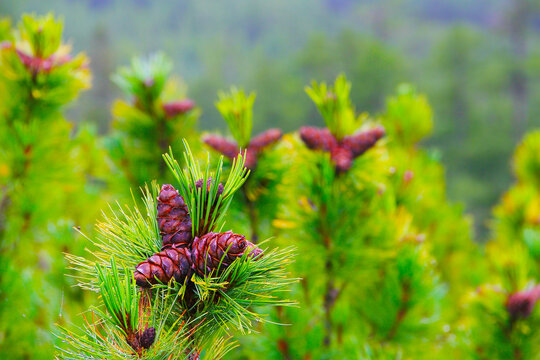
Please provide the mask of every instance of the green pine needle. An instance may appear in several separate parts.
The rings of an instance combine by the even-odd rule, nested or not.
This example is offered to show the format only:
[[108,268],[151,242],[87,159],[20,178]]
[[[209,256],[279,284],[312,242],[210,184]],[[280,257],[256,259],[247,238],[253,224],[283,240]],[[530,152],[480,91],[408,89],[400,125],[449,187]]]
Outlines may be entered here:
[[256,94],[252,92],[247,95],[242,89],[238,89],[235,87],[231,87],[230,93],[220,92],[218,93],[219,99],[216,103],[216,106],[227,123],[231,132],[239,147],[245,149],[249,144],[251,138],[253,106],[256,96]]
[[141,295],[135,283],[135,279],[126,268],[121,276],[119,272],[114,257],[111,260],[111,265],[109,269],[105,269],[96,263],[96,269],[102,300],[109,315],[111,322],[121,330],[126,336],[136,332],[139,321],[140,313],[139,303]]
[[359,126],[361,119],[356,119],[354,108],[350,100],[351,83],[347,81],[346,76],[342,74],[337,77],[333,86],[329,86],[324,82],[319,84],[313,80],[311,87],[307,87],[304,89],[316,105],[322,116],[330,132],[340,141],[344,136],[352,134]]
[[293,248],[288,248],[282,250],[276,249],[265,252],[263,256],[256,260],[252,259],[246,251],[241,258],[236,260],[219,276],[194,277],[195,290],[200,301],[201,312],[205,313],[205,321],[202,327],[209,330],[218,327],[227,329],[231,327],[245,333],[252,331],[254,322],[268,322],[265,316],[255,312],[253,307],[270,306],[291,306],[296,304],[292,301],[284,298],[284,296],[298,279],[288,277],[287,269],[293,260]]
[[110,206],[110,215],[103,213],[104,219],[96,225],[97,229],[97,236],[93,239],[86,237],[97,250],[86,249],[91,256],[90,258],[66,254],[67,258],[71,265],[70,269],[74,269],[78,272],[74,277],[78,282],[78,286],[88,290],[99,291],[99,287],[97,283],[96,265],[106,268],[110,267],[111,258],[115,257],[119,262],[133,268],[153,254],[160,251],[162,244],[156,219],[157,215],[157,206],[155,201],[158,193],[158,186],[154,181],[150,188],[146,186],[143,193],[144,210],[139,209],[134,198],[134,207],[123,207],[119,204],[115,207]]
[[[177,180],[179,185],[179,193],[184,198],[190,214],[192,223],[192,230],[193,236],[201,236],[216,229],[220,229],[224,224],[224,220],[225,214],[232,201],[234,193],[243,185],[249,175],[249,171],[245,166],[245,155],[239,154],[237,158],[233,159],[232,167],[226,182],[225,182],[222,195],[218,196],[218,190],[221,180],[223,164],[223,156],[221,156],[215,172],[210,172],[210,155],[208,154],[205,171],[201,171],[201,167],[198,161],[195,159],[187,142],[183,140],[186,151],[184,153],[185,162],[188,167],[183,170],[175,159],[171,149],[169,154],[164,154],[164,159]],[[201,179],[203,187],[197,188],[196,183]],[[206,185],[211,178],[211,182],[209,190]]]

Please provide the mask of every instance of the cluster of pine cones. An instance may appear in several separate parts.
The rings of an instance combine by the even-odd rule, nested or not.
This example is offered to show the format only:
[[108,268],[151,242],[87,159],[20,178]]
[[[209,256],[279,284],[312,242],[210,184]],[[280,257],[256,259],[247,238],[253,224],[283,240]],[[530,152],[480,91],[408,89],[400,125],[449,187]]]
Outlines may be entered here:
[[385,129],[381,126],[376,127],[353,135],[346,136],[339,141],[335,137],[327,128],[303,127],[300,130],[300,136],[308,148],[315,150],[321,150],[326,152],[330,152],[332,160],[338,173],[342,173],[347,171],[351,168],[353,160],[375,145],[377,141],[385,135]]
[[[252,258],[257,259],[262,255],[262,251],[242,235],[236,234],[231,231],[220,233],[211,232],[193,239],[191,218],[184,200],[178,192],[172,185],[167,184],[162,186],[157,201],[157,220],[163,244],[161,252],[154,254],[149,258],[137,265],[134,274],[137,285],[141,287],[148,287],[159,282],[165,284],[174,278],[175,282],[182,283],[189,281],[193,273],[203,276],[209,274],[218,275],[224,271],[235,259],[241,257],[247,250]],[[217,196],[219,197],[223,191],[223,187],[220,183]],[[196,183],[197,188],[202,186],[202,179]],[[210,180],[206,186],[210,186]]]
[[519,318],[524,318],[528,317],[532,313],[537,302],[540,298],[540,285],[536,285],[536,286],[530,289],[516,292],[508,296],[506,304],[507,311],[508,311],[512,320],[515,320]]
[[14,50],[18,56],[21,62],[31,73],[35,75],[41,72],[50,72],[53,68],[64,65],[66,63],[72,60],[71,55],[67,54],[59,56],[53,54],[46,58],[40,57],[42,56],[29,54],[21,50],[16,48],[10,41],[5,41],[0,43],[0,50]]
[[162,109],[164,112],[166,118],[172,118],[178,115],[184,114],[192,110],[195,104],[192,100],[188,99],[183,99],[185,100],[173,101],[162,104]]
[[[249,170],[254,170],[257,164],[259,154],[266,148],[279,141],[282,136],[282,131],[278,129],[269,129],[256,136],[252,139],[247,147],[247,152],[245,161],[245,165]],[[208,135],[202,140],[208,145],[226,157],[232,159],[237,157],[240,152],[239,146],[235,143],[217,135]]]

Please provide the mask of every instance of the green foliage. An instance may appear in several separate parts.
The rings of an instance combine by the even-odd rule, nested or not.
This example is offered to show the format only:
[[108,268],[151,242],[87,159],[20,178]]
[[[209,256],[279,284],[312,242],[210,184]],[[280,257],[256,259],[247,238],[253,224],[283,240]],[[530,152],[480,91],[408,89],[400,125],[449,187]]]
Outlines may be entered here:
[[247,95],[243,90],[232,87],[229,93],[221,92],[218,93],[219,100],[215,103],[217,108],[227,123],[232,134],[240,148],[245,149],[248,145],[250,141],[253,124],[253,106],[256,96],[256,94],[252,92]]
[[282,181],[287,175],[290,165],[288,149],[279,144],[272,149],[268,149],[259,155],[256,169],[250,171],[250,176],[242,187],[241,192],[232,202],[230,211],[226,221],[230,224],[234,224],[235,228],[241,229],[246,233],[250,233],[252,241],[256,243],[261,239],[267,238],[273,234],[272,222],[276,217],[284,200],[285,193],[280,188]]
[[[96,250],[89,250],[89,256],[85,257],[71,255],[67,256],[77,273],[75,277],[79,287],[100,293],[105,311],[94,309],[100,319],[106,320],[97,332],[94,321],[76,334],[65,329],[60,337],[67,343],[59,349],[59,355],[68,358],[132,358],[136,354],[138,358],[148,359],[169,358],[188,358],[200,354],[203,359],[220,359],[235,346],[228,340],[234,331],[252,332],[256,323],[268,321],[258,310],[267,306],[287,306],[293,303],[282,297],[296,280],[289,277],[287,268],[292,262],[292,249],[266,251],[260,258],[253,259],[247,250],[220,274],[212,272],[204,276],[195,274],[183,283],[176,283],[174,277],[169,284],[158,284],[149,289],[137,289],[131,270],[161,249],[161,238],[156,219],[158,185],[154,182],[150,188],[146,187],[143,193],[144,210],[140,210],[134,198],[134,207],[121,207],[111,208],[112,213],[99,223],[96,239],[89,239]],[[222,225],[222,220],[235,192],[241,187],[248,174],[243,157],[239,156],[225,182],[222,195],[217,193],[222,173],[222,158],[214,173],[210,171],[209,160],[204,172],[185,141],[186,151],[183,156],[188,166],[182,170],[171,152],[163,156],[178,182],[180,193],[185,199],[193,224],[193,236],[202,236]],[[156,343],[147,349],[136,345],[139,334],[151,325],[156,328]],[[197,186],[201,179],[210,186]]]
[[[79,92],[89,87],[90,72],[87,66],[87,59],[82,53],[71,57],[69,47],[61,42],[62,23],[50,15],[40,17],[25,15],[13,36],[0,34],[5,40],[0,51],[0,261],[3,265],[0,283],[0,358],[51,358],[54,340],[50,334],[51,323],[68,320],[86,298],[79,292],[71,289],[69,280],[59,275],[64,272],[65,262],[56,255],[64,251],[80,252],[79,244],[72,241],[71,227],[78,223],[84,224],[86,218],[95,214],[94,205],[100,205],[95,191],[100,187],[93,184],[85,185],[87,177],[95,176],[94,169],[87,168],[86,160],[80,157],[83,141],[80,131],[73,137],[72,125],[63,118],[64,107],[78,96]],[[95,138],[88,134],[86,143],[89,153],[93,151]],[[77,207],[78,201],[71,201],[75,196],[87,205],[83,212]],[[2,28],[8,24],[2,21]]]
[[[338,176],[328,154],[305,149],[294,134],[284,136],[284,143],[262,154],[249,179],[243,154],[229,165],[220,158],[214,172],[196,162],[197,146],[177,162],[172,155],[180,144],[178,137],[196,138],[194,123],[200,112],[185,110],[193,104],[168,101],[185,97],[185,89],[171,81],[172,62],[161,54],[137,60],[118,71],[113,80],[131,99],[114,103],[114,134],[105,141],[116,168],[109,169],[94,127],[83,125],[74,130],[61,116],[65,106],[89,85],[89,72],[84,54],[72,58],[61,40],[62,24],[49,15],[42,17],[24,16],[18,30],[11,33],[9,21],[0,21],[0,64],[0,260],[3,266],[0,282],[0,357],[51,358],[50,323],[60,323],[58,358],[110,359],[222,358],[235,346],[230,335],[263,331],[261,335],[242,338],[243,349],[238,356],[278,358],[432,358],[525,359],[538,357],[539,305],[525,316],[510,313],[511,296],[537,289],[540,261],[539,131],[525,137],[512,162],[518,180],[494,210],[492,240],[480,252],[472,241],[471,219],[446,198],[445,176],[438,151],[426,150],[419,145],[434,130],[436,142],[451,156],[449,176],[471,204],[485,206],[506,176],[485,176],[505,165],[501,160],[510,144],[512,109],[518,134],[536,118],[534,78],[527,87],[529,120],[518,113],[521,99],[501,95],[523,67],[532,73],[536,65],[534,57],[509,56],[505,47],[493,48],[488,36],[464,26],[454,29],[436,45],[420,79],[421,86],[434,94],[436,117],[426,98],[409,85],[401,85],[376,120],[385,126],[388,137],[355,161],[351,170]],[[263,107],[253,110],[255,95],[232,88],[230,93],[221,93],[216,105],[240,147],[249,147],[253,126],[264,127],[264,119],[274,119],[289,128],[312,116],[306,100],[293,93],[312,71],[331,78],[338,67],[363,86],[351,93],[351,83],[339,75],[333,86],[314,82],[306,91],[314,102],[329,130],[339,139],[375,122],[366,114],[356,115],[354,107],[375,109],[383,103],[381,94],[394,85],[404,60],[381,43],[349,32],[330,39],[315,37],[291,64],[265,59],[265,65],[251,71],[240,62],[227,67],[237,82],[236,65],[246,74],[250,87],[265,84],[258,94]],[[73,241],[71,227],[88,223],[104,194],[103,178],[110,173],[113,191],[127,193],[126,179],[133,188],[153,177],[161,182],[176,182],[193,218],[193,234],[199,236],[230,224],[240,234],[251,230],[254,243],[260,234],[276,234],[264,256],[256,261],[245,254],[220,274],[195,275],[191,282],[162,284],[139,292],[131,273],[134,266],[161,250],[161,237],[156,220],[157,182],[144,188],[142,201],[134,200],[135,206],[112,205],[89,239],[88,257],[80,257],[81,244]],[[99,304],[83,315],[85,323],[73,332],[63,327],[89,298],[80,288],[100,294]],[[135,348],[132,341],[149,327],[156,328],[157,340],[149,349]],[[223,79],[210,70],[195,84],[199,94]],[[63,278],[65,263],[56,255],[68,250],[71,278]],[[214,66],[223,67],[232,59],[213,56]],[[292,263],[291,243],[300,249],[299,261]],[[222,174],[228,174],[223,195],[218,195]],[[303,280],[299,283],[288,277],[289,270]],[[170,148],[163,163],[157,159]],[[243,196],[232,199],[238,189]],[[422,57],[429,46],[422,44]]]
[[540,316],[539,307],[536,306],[534,312],[526,318],[517,320],[512,320],[505,306],[509,292],[495,285],[486,285],[477,290],[470,298],[470,307],[471,321],[467,324],[470,329],[471,346],[469,356],[474,359],[535,359],[538,355],[539,334],[537,330],[540,325]]
[[[515,153],[513,163],[518,182],[502,197],[501,203],[495,207],[492,238],[486,245],[485,251],[491,271],[483,286],[469,296],[469,324],[471,331],[471,352],[475,358],[518,359],[536,358],[540,350],[539,344],[540,308],[537,303],[538,295],[534,295],[535,287],[539,284],[540,268],[540,259],[538,249],[540,230],[540,195],[538,185],[539,168],[538,145],[538,130],[525,136]],[[530,296],[528,305],[521,305],[523,309],[532,309],[523,315],[512,314],[511,305],[515,296]]]
[[[249,170],[244,166],[246,160],[241,154],[233,160],[232,168],[229,174],[226,182],[223,186],[223,193],[218,196],[218,189],[221,182],[221,176],[223,164],[223,157],[220,158],[218,166],[212,177],[210,171],[210,163],[209,158],[204,173],[202,172],[198,161],[195,160],[187,142],[183,141],[186,148],[184,155],[185,161],[188,166],[187,170],[182,170],[177,162],[174,158],[171,150],[169,154],[165,154],[164,158],[179,184],[179,192],[186,202],[192,222],[192,230],[193,236],[201,236],[217,229],[221,229],[224,224],[224,216],[233,198],[234,193],[241,187],[246,180],[249,174]],[[196,184],[202,180],[202,186],[197,187]],[[210,183],[210,187],[204,185]]]
[[386,112],[384,120],[384,125],[390,138],[406,146],[413,146],[431,133],[433,126],[432,111],[424,95],[417,95],[415,90],[411,85],[405,84],[401,84],[397,90],[397,96],[388,99]]
[[[113,105],[112,111],[114,118],[112,135],[107,139],[107,145],[111,157],[132,189],[142,187],[147,179],[157,179],[166,183],[172,180],[167,171],[165,163],[158,161],[163,153],[167,152],[170,146],[177,151],[181,150],[181,138],[191,139],[196,135],[194,125],[200,114],[199,109],[192,109],[193,104],[190,100],[186,99],[185,88],[171,77],[172,65],[171,60],[161,53],[145,58],[134,58],[129,67],[122,67],[112,76],[112,80],[130,97],[129,101],[117,100]],[[125,184],[120,182],[117,186],[121,189],[126,189]],[[179,105],[179,109],[167,110],[171,106]]]
[[[228,95],[222,92],[218,94],[220,99],[216,105],[226,122],[231,133],[235,139],[240,151],[247,150],[246,166],[250,168],[250,176],[242,187],[242,194],[231,203],[231,210],[227,219],[236,228],[251,234],[250,238],[252,242],[257,243],[260,238],[271,234],[271,222],[274,218],[282,199],[277,188],[281,180],[285,176],[288,166],[287,162],[282,160],[288,155],[273,141],[262,146],[260,144],[260,138],[258,147],[253,149],[251,140],[252,118],[252,109],[256,94],[252,93],[247,97],[242,91],[233,87]],[[262,133],[257,136],[264,136],[269,133]],[[247,161],[251,154],[251,162]],[[208,135],[216,139],[215,135]],[[277,131],[273,128],[270,132]]]
[[111,257],[111,272],[108,272],[98,265],[96,265],[97,276],[103,303],[111,321],[111,323],[123,332],[125,337],[136,331],[142,314],[139,306],[141,295],[136,286],[134,278],[129,275],[129,271],[123,270],[123,279],[121,279],[113,257]]
[[[110,267],[110,259],[114,257],[118,261],[123,264],[137,264],[160,250],[162,245],[156,220],[157,208],[156,200],[159,189],[155,181],[150,187],[146,187],[143,192],[143,198],[144,210],[139,209],[137,202],[133,199],[134,207],[122,207],[118,202],[116,207],[109,206],[111,215],[103,215],[104,219],[96,224],[97,229],[95,238],[86,238],[92,243],[92,250],[88,250],[95,259],[91,260],[86,257],[67,254],[67,259],[77,271],[76,275],[77,285],[86,290],[99,291],[99,284],[97,280],[96,267]],[[125,270],[121,268],[119,272]]]
[[290,287],[298,280],[289,278],[287,268],[292,262],[292,252],[291,247],[283,250],[275,250],[267,251],[264,256],[256,261],[251,260],[246,254],[231,266],[226,269],[220,277],[211,277],[201,278],[197,276],[193,281],[195,285],[195,290],[201,302],[199,311],[205,314],[205,321],[202,326],[210,331],[220,327],[237,330],[244,334],[254,331],[253,324],[259,322],[263,323],[268,320],[262,315],[257,313],[253,308],[258,309],[263,306],[287,306],[296,305],[296,303],[285,298],[288,294]]
[[9,18],[0,18],[0,41],[2,41],[10,39],[11,35],[11,22]]
[[128,96],[134,96],[142,103],[145,108],[151,108],[162,93],[164,89],[173,67],[171,60],[162,53],[158,53],[146,59],[134,58],[131,63],[131,67],[121,67],[112,77],[113,82]]
[[359,120],[356,119],[354,109],[351,105],[350,96],[351,84],[343,74],[337,77],[333,86],[329,86],[323,82],[319,84],[312,82],[312,87],[306,87],[305,90],[317,107],[331,133],[340,141],[346,135],[352,134],[359,127]]
[[[302,281],[293,291],[294,298],[301,304],[300,308],[283,309],[272,314],[274,322],[292,324],[283,328],[265,326],[264,335],[256,339],[245,339],[244,353],[250,358],[256,358],[258,353],[267,352],[272,359],[303,358],[370,358],[379,359],[402,358],[452,358],[466,354],[467,335],[461,328],[466,315],[464,296],[486,276],[484,266],[478,263],[479,253],[471,238],[471,223],[459,206],[449,204],[445,196],[444,174],[435,154],[418,147],[418,143],[432,128],[432,113],[424,95],[419,95],[407,84],[398,88],[399,95],[388,99],[388,110],[377,118],[387,129],[387,138],[355,160],[350,171],[337,175],[328,153],[308,150],[295,137],[285,136],[282,157],[291,163],[288,175],[278,187],[285,200],[273,223],[277,231],[276,244],[295,242],[301,255],[292,267]],[[361,115],[367,126],[372,122],[367,115]],[[322,95],[328,90],[320,87],[317,94]],[[355,116],[351,105],[346,110]],[[290,158],[283,154],[286,150]]]
[[536,130],[527,135],[518,148],[514,156],[514,170],[519,181],[521,182],[530,184],[534,186],[540,186],[540,130]]
[[[149,298],[148,294],[140,292],[136,285],[131,273],[125,270],[120,274],[112,256],[109,268],[96,267],[103,307],[96,307],[92,309],[85,315],[85,325],[74,332],[62,327],[59,337],[65,345],[58,347],[58,359],[133,359],[135,355],[140,359],[144,351],[144,359],[185,359],[189,354],[189,343],[186,327],[179,323],[180,318],[173,310],[173,302],[167,301],[172,295],[165,290],[157,290],[154,301],[149,309],[144,307]],[[156,332],[156,339],[149,350],[143,350],[135,354],[130,343],[136,335],[152,326]],[[228,350],[223,344],[217,343],[216,353],[218,358],[222,357]]]
[[477,285],[482,277],[482,267],[474,259],[479,255],[472,239],[471,219],[464,215],[460,206],[448,202],[446,195],[444,171],[437,158],[436,153],[417,148],[417,144],[429,134],[433,125],[432,112],[425,96],[417,93],[410,85],[403,84],[398,87],[398,95],[388,99],[386,112],[381,115],[381,121],[387,131],[388,146],[390,161],[390,187],[395,193],[397,204],[407,210],[414,218],[413,223],[419,234],[427,240],[432,255],[437,260],[437,267],[444,281],[448,283],[453,304],[457,303],[467,287]]

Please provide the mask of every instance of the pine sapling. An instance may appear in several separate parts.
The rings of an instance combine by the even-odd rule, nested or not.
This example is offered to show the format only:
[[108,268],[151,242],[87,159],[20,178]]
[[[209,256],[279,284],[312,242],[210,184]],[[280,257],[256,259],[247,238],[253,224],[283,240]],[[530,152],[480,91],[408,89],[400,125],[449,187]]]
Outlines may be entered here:
[[161,52],[145,58],[134,58],[129,66],[121,67],[112,77],[113,82],[128,96],[130,100],[117,100],[113,105],[113,134],[108,139],[108,147],[111,155],[116,164],[133,187],[141,187],[147,179],[154,178],[165,182],[164,176],[169,176],[165,163],[156,163],[155,158],[168,151],[169,144],[178,144],[177,138],[190,138],[195,136],[194,124],[200,113],[193,100],[185,98],[185,90],[171,77],[172,67],[172,61]]
[[[63,267],[63,263],[54,261],[55,256],[62,248],[72,250],[76,245],[71,242],[62,243],[64,238],[55,233],[73,218],[70,197],[81,193],[85,182],[74,154],[78,149],[73,137],[73,125],[63,117],[64,110],[82,91],[90,87],[90,74],[87,57],[83,54],[71,54],[71,48],[62,41],[62,22],[49,15],[43,16],[23,15],[20,24],[9,34],[3,34],[6,22],[0,22],[0,80],[0,262],[2,266],[0,277],[0,358],[50,358],[52,354],[52,338],[48,336],[50,326],[57,317],[62,295],[61,287],[67,285],[53,275]],[[31,243],[32,251],[22,250]]]
[[[58,352],[60,358],[113,358],[170,359],[219,359],[234,347],[229,339],[235,329],[244,333],[252,330],[256,321],[265,321],[264,317],[256,312],[259,306],[285,306],[292,303],[281,296],[295,280],[287,277],[286,268],[291,261],[291,249],[279,250],[263,250],[247,240],[243,235],[230,231],[222,231],[226,212],[236,191],[243,185],[249,173],[242,153],[234,161],[228,177],[222,182],[223,157],[214,172],[210,171],[210,162],[203,171],[186,142],[184,160],[188,167],[183,169],[175,159],[171,150],[164,158],[177,184],[165,184],[159,190],[156,184],[144,191],[144,212],[137,207],[113,210],[113,215],[98,225],[99,236],[91,241],[98,250],[90,253],[93,259],[68,255],[68,259],[78,271],[77,279],[80,287],[100,293],[106,310],[98,313],[99,318],[77,334],[64,329],[61,337],[66,343]],[[111,324],[98,329],[104,336],[94,337],[96,324]]]

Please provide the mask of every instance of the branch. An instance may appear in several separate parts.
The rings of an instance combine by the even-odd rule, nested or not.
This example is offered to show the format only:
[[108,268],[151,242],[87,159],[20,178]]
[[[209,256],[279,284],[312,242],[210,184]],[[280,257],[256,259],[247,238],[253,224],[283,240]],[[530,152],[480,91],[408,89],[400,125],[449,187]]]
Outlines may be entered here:
[[169,154],[163,155],[166,162],[179,184],[179,191],[187,205],[192,222],[192,232],[194,237],[206,234],[222,227],[224,222],[225,213],[232,201],[234,193],[243,185],[249,175],[249,171],[245,166],[245,155],[239,154],[237,158],[233,159],[233,164],[225,185],[220,184],[223,165],[223,156],[221,156],[215,171],[210,172],[210,157],[208,153],[205,171],[202,172],[199,162],[195,159],[188,144],[184,138],[185,151],[184,156],[187,169],[182,169],[175,159],[171,148]]

